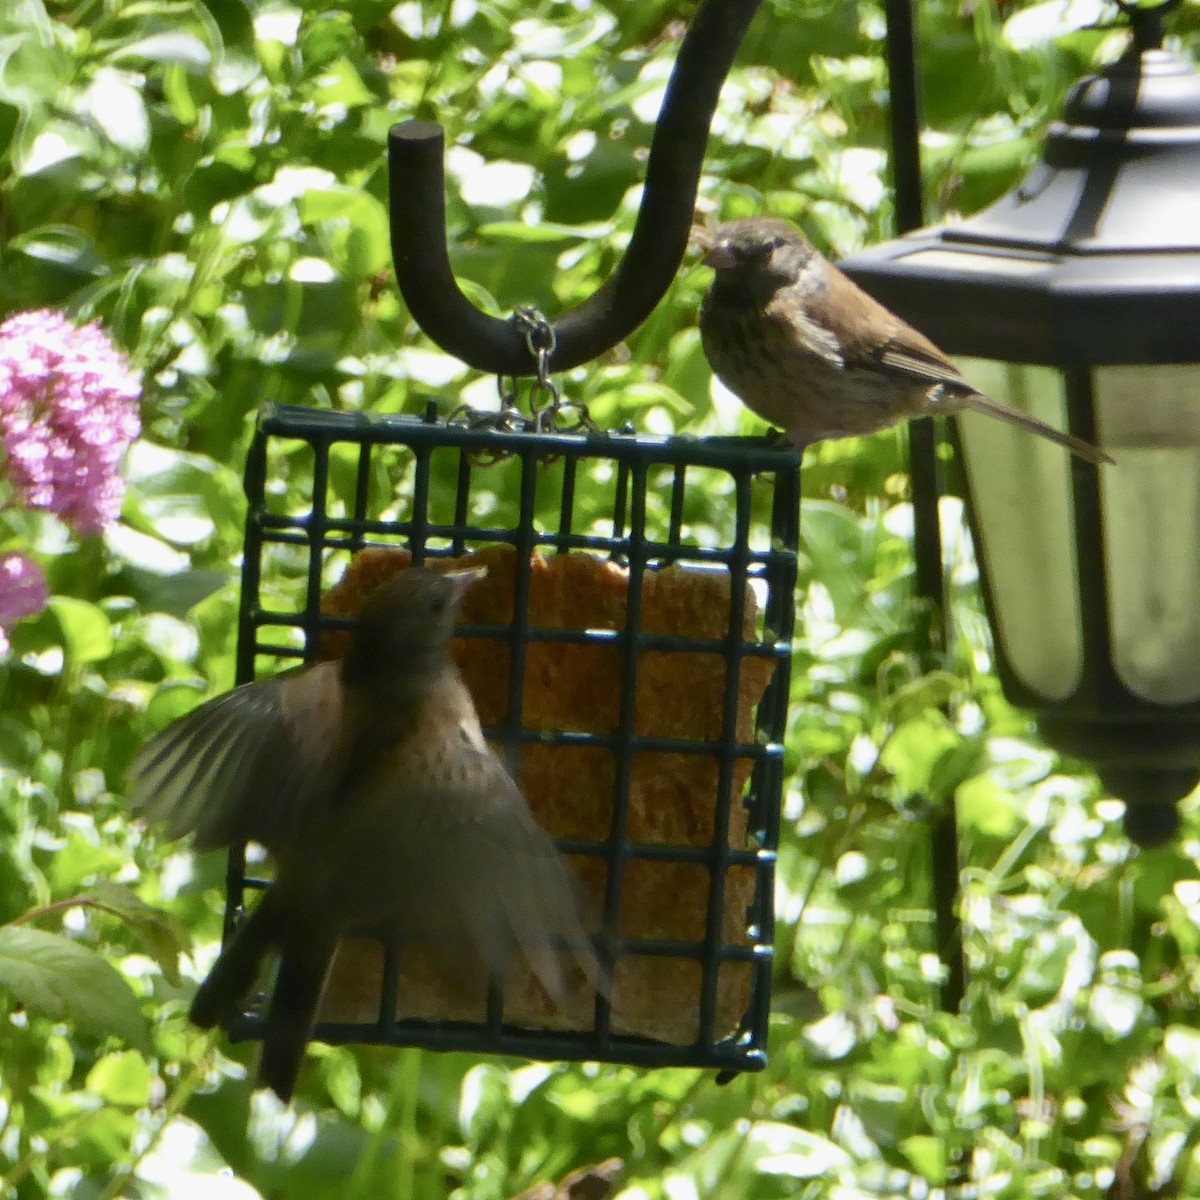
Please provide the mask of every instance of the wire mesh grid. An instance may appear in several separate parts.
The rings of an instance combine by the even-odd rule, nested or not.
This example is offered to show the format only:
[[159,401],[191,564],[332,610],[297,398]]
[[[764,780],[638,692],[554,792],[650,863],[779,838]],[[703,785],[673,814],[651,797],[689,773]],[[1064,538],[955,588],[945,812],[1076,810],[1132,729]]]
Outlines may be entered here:
[[[478,1020],[398,1013],[405,965],[395,948],[382,947],[378,992],[365,1019],[319,1021],[316,1039],[640,1064],[714,1066],[728,1073],[765,1066],[772,963],[774,869],[782,791],[799,514],[799,458],[792,450],[749,439],[669,439],[624,433],[552,434],[471,430],[436,418],[382,417],[275,407],[263,413],[245,470],[248,507],[237,669],[239,683],[319,655],[322,637],[352,623],[322,611],[322,598],[360,551],[406,550],[414,563],[475,553],[512,554],[512,593],[505,622],[459,626],[463,639],[486,639],[489,658],[506,668],[502,703],[491,718],[479,707],[486,733],[534,803],[523,767],[533,755],[602,754],[604,804],[583,837],[546,825],[579,872],[596,878],[602,919],[598,945],[614,966],[612,995],[589,997],[586,1019],[567,1029],[532,1028],[507,1016],[503,984],[491,981]],[[574,653],[607,655],[613,675],[609,717],[592,723],[530,721],[530,674]],[[571,616],[555,625],[532,622],[541,577],[533,567],[562,556],[592,572],[587,589],[620,587],[624,618],[601,627]],[[705,781],[688,802],[706,810],[685,835],[637,827],[659,817],[652,784],[648,812],[631,815],[630,792],[687,758]],[[720,663],[707,734],[672,727],[669,714],[704,702],[687,687],[646,695],[653,671],[669,682],[672,663]],[[698,636],[678,609],[651,611],[655,583],[717,595],[719,628]],[[270,885],[243,847],[230,854],[226,932],[239,917],[247,893]],[[693,903],[695,920],[687,929],[629,913],[654,872],[676,872],[650,899],[656,908]],[[230,1030],[234,1037],[257,1037],[263,1016],[254,1009]],[[639,990],[672,1012],[630,1017]],[[756,666],[762,683],[751,718],[744,685]],[[601,681],[584,679],[571,690],[603,692]]]

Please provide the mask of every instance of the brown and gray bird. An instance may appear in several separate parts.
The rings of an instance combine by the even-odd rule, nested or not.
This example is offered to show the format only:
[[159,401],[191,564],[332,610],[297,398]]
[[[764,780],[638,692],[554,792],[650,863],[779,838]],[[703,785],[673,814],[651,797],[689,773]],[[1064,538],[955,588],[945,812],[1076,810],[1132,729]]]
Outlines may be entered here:
[[459,601],[484,568],[439,574],[413,567],[396,575],[369,594],[342,658],[239,687],[206,703],[150,740],[134,759],[132,804],[176,837],[192,833],[199,850],[253,840],[273,853],[278,871],[260,902],[238,927],[196,995],[189,1015],[203,1029],[239,1016],[267,961],[277,955],[279,965],[265,1021],[258,1082],[290,1100],[338,941],[348,932],[368,933],[390,942],[441,941],[477,972],[502,972],[513,950],[521,952],[550,996],[559,1000],[565,988],[558,945],[597,987],[607,984],[581,921],[575,878],[481,732],[473,703],[448,653]]
[[1024,412],[999,403],[974,389],[935,344],[871,297],[819,253],[795,227],[780,218],[759,217],[730,221],[713,230],[693,229],[693,240],[707,252],[702,262],[716,273],[701,307],[700,328],[705,355],[716,376],[753,411],[781,429],[799,448],[821,439],[867,434],[902,421],[933,414],[952,414],[968,409],[996,417],[1053,441],[1092,463],[1112,460],[1092,444],[1051,427]]

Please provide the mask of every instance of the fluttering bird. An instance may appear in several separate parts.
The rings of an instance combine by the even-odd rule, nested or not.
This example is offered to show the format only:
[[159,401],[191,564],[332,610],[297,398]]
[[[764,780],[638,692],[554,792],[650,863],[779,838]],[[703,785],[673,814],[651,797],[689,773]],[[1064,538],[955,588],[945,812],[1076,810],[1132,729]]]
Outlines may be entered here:
[[264,1023],[258,1082],[290,1100],[340,937],[362,932],[392,944],[432,940],[467,970],[502,973],[514,951],[524,956],[547,993],[557,1001],[566,989],[565,971],[579,970],[601,990],[608,985],[583,922],[576,878],[483,736],[473,703],[448,653],[460,599],[485,568],[442,573],[412,567],[397,574],[368,595],[343,657],[247,684],[209,701],[160,732],[139,751],[132,766],[132,805],[175,837],[192,833],[197,850],[257,841],[273,855],[277,873],[259,903],[238,926],[194,998],[190,1019],[206,1029],[239,1016],[270,958],[280,960]]

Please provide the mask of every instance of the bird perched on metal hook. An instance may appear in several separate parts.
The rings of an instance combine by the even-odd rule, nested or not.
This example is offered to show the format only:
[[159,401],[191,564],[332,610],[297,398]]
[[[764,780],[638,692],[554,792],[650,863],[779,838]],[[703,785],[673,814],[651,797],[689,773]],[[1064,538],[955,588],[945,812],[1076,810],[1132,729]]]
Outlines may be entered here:
[[393,576],[367,596],[344,657],[241,686],[202,705],[150,740],[133,760],[131,803],[175,837],[193,833],[198,849],[254,840],[273,852],[277,874],[257,906],[239,925],[192,1001],[191,1020],[205,1029],[241,1014],[267,960],[278,955],[279,965],[265,1020],[258,1082],[290,1100],[339,938],[350,932],[365,933],[395,945],[414,939],[441,943],[469,969],[501,973],[514,949],[523,954],[547,993],[557,1000],[565,990],[564,964],[606,991],[607,982],[582,923],[573,875],[481,732],[474,705],[447,653],[460,600],[485,567],[437,574],[414,567]]
[[776,425],[800,448],[816,440],[865,434],[912,418],[971,410],[995,417],[1055,442],[1091,463],[1113,461],[1102,451],[1086,441],[1053,428],[1021,410],[994,401],[971,386],[951,361],[928,339],[867,294],[825,258],[788,221],[757,217],[730,221],[712,231],[696,226],[691,239],[706,252],[703,263],[716,271],[701,307],[700,328],[704,352],[716,376],[754,412]]

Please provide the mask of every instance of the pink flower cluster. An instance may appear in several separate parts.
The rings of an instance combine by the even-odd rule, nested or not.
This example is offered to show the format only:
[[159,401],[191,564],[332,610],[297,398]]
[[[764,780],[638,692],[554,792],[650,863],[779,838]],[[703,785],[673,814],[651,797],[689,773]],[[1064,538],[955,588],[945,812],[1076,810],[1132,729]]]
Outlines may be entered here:
[[0,435],[8,476],[19,499],[29,507],[54,511],[78,534],[95,533],[116,520],[125,489],[117,468],[127,445],[140,433],[139,401],[142,387],[125,359],[96,324],[76,328],[61,315],[46,309],[16,314],[0,324]]
[[33,615],[41,611],[49,601],[45,580],[39,567],[25,555],[16,552],[0,555],[0,653],[7,651],[9,644],[5,628],[22,617]]
[[[0,473],[8,478],[15,499],[27,507],[54,512],[79,534],[98,533],[119,515],[125,488],[118,469],[124,451],[140,431],[139,401],[142,389],[125,358],[96,324],[76,328],[60,314],[46,309],[16,314],[0,325]],[[7,627],[22,617],[40,612],[48,601],[47,586],[39,567],[23,553],[0,553],[0,654],[8,649]]]

